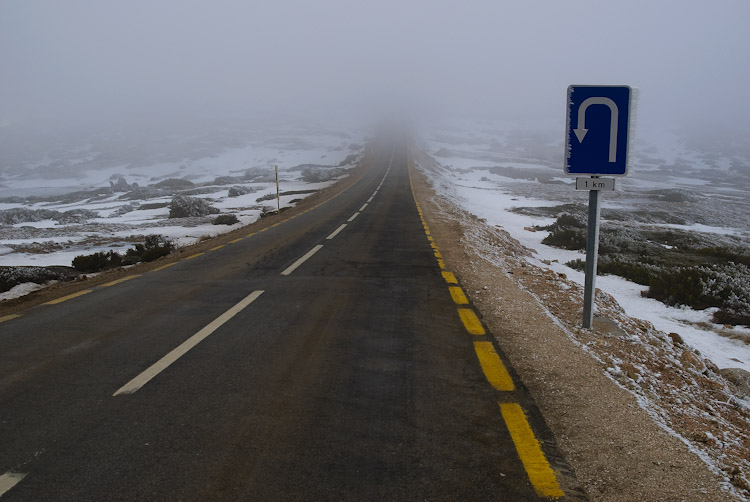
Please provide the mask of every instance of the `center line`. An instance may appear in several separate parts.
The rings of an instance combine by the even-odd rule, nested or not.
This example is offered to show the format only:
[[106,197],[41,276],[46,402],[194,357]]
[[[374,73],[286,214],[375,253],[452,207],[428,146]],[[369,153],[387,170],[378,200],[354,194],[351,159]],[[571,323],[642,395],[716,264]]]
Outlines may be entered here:
[[323,247],[323,245],[317,245],[314,247],[303,256],[296,261],[281,273],[281,275],[288,276],[295,270],[307,260],[311,257]]
[[368,203],[365,203],[359,210],[360,212],[364,211],[364,210],[368,205]]
[[253,292],[238,303],[174,349],[114,393],[113,396],[124,394],[131,394],[137,391],[144,385],[172,364],[228,321],[258,298],[264,291],[258,290]]
[[351,222],[361,213],[358,212],[356,212],[346,221]]
[[330,240],[337,236],[347,225],[345,224],[343,224],[339,227],[326,238],[328,240]]

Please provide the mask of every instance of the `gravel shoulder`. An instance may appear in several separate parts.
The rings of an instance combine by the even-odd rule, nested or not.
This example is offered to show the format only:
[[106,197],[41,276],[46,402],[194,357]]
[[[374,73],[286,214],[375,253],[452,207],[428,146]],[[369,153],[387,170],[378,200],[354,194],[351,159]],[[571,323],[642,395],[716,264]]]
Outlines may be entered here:
[[[469,296],[538,405],[588,497],[594,501],[715,501],[748,500],[747,457],[750,446],[750,416],[745,409],[732,404],[732,395],[712,364],[674,338],[655,331],[649,323],[626,317],[613,298],[597,295],[598,313],[593,330],[579,329],[583,292],[563,276],[532,265],[524,258],[531,253],[502,229],[490,226],[437,195],[431,184],[431,170],[437,169],[431,158],[414,151],[413,181],[418,199],[448,269],[457,274]],[[681,394],[673,389],[685,389]]]

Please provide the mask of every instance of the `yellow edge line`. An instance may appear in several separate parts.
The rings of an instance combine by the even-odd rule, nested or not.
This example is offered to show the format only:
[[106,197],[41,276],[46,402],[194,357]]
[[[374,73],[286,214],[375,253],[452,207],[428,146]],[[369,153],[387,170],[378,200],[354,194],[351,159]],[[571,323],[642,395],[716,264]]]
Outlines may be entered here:
[[452,272],[444,271],[441,272],[441,273],[446,283],[451,284],[458,284],[458,282],[455,276]]
[[190,260],[206,254],[201,252],[202,253],[197,253],[193,255],[183,258],[182,261]]
[[83,290],[78,292],[44,303],[44,305],[53,305],[58,304],[77,297],[90,293],[94,290]]
[[226,246],[226,244],[220,244],[222,245],[218,245],[210,249],[210,251],[215,251],[222,248]]
[[481,323],[473,310],[469,308],[459,308],[458,311],[460,317],[467,331],[468,332],[473,335],[484,335],[485,331]]
[[468,299],[460,286],[450,286],[449,289],[452,298],[455,303],[459,305],[466,305],[469,303]]
[[511,403],[505,404],[499,403],[501,412],[530,481],[539,495],[544,497],[555,498],[563,497],[565,494],[561,489],[558,483],[554,472],[548,462],[519,404]]
[[159,271],[175,265],[178,262],[172,262],[154,269],[153,268],[154,273],[155,271]]
[[0,323],[4,322],[21,317],[21,315],[19,314],[11,314],[1,317],[0,318]]
[[101,287],[109,287],[136,278],[141,276],[139,275],[131,275],[123,278],[106,283],[101,285]]
[[229,241],[230,244],[239,242],[240,241],[244,239],[244,237],[242,237]]
[[487,341],[474,342],[474,348],[483,371],[489,383],[497,390],[502,391],[511,392],[515,390],[515,385],[507,370],[493,346],[491,342]]

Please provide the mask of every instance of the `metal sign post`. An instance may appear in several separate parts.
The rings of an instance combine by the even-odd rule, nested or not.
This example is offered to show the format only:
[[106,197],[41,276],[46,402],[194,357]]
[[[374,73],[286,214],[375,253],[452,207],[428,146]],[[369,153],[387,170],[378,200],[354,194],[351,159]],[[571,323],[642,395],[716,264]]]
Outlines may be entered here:
[[589,190],[588,226],[587,233],[584,295],[583,329],[592,327],[595,301],[595,285],[597,272],[601,192],[605,190],[614,190],[614,179],[598,176],[623,176],[627,174],[631,101],[631,88],[627,86],[569,86],[567,98],[566,150],[565,173],[592,176],[588,178],[576,178],[576,190]]

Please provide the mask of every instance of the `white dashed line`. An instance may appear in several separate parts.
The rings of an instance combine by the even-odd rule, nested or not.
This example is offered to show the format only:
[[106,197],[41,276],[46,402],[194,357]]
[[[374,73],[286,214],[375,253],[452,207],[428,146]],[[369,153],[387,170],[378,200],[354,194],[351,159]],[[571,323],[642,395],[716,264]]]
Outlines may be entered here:
[[326,238],[328,240],[330,240],[337,236],[347,225],[345,224],[343,224],[339,227]]
[[295,270],[307,260],[320,250],[324,245],[317,245],[314,247],[303,256],[296,261],[281,273],[281,275],[288,276]]
[[356,212],[346,221],[351,222],[361,213],[358,212]]
[[359,209],[359,212],[365,211],[364,210],[368,205],[368,203],[366,203]]
[[265,291],[259,290],[253,292],[202,329],[163,357],[147,369],[118,390],[113,396],[125,394],[131,394],[137,391],[144,385],[176,361],[194,347],[258,298]]
[[26,476],[26,474],[20,473],[8,472],[0,476],[0,496],[1,496],[10,490]]

